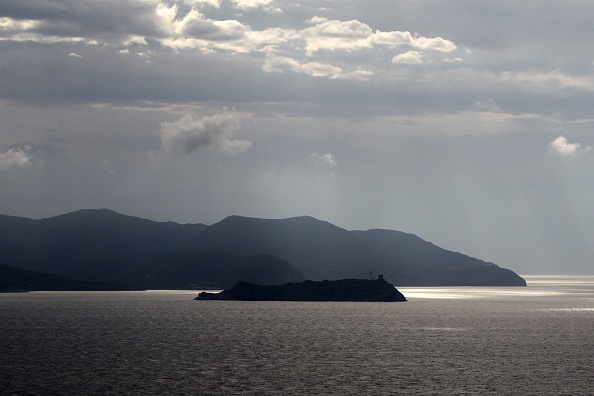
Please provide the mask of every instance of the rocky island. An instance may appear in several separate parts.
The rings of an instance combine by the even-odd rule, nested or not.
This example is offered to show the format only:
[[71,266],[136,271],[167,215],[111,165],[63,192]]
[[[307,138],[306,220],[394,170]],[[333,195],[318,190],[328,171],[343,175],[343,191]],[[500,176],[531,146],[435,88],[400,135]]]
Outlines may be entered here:
[[407,301],[405,297],[391,284],[385,281],[381,275],[376,280],[356,279],[345,279],[333,281],[326,280],[317,282],[309,280],[297,283],[289,283],[281,285],[257,285],[242,281],[230,288],[219,293],[201,292],[194,300],[226,300],[249,301],[341,301],[364,302],[388,302]]

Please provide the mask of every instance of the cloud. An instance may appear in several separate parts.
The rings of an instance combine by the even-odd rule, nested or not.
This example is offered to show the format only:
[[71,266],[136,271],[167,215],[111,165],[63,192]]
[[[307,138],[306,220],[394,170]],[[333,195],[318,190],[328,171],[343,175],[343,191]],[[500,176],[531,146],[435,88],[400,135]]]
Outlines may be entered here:
[[422,58],[422,54],[417,51],[409,51],[404,53],[396,55],[392,59],[392,63],[401,64],[407,64],[411,65],[416,64],[420,64],[424,63]]
[[196,50],[206,53],[222,52],[227,51],[234,53],[249,53],[264,52],[268,49],[287,42],[294,31],[277,28],[271,28],[255,31],[248,25],[234,19],[224,20],[217,20],[208,18],[201,12],[195,9],[182,16],[178,15],[178,10],[175,5],[169,8],[162,6],[161,16],[162,20],[161,26],[166,35],[159,39],[162,45],[177,50]]
[[590,147],[581,148],[581,145],[578,143],[569,143],[567,139],[563,136],[559,136],[553,141],[548,144],[549,152],[558,154],[564,156],[572,156],[578,153],[582,152],[586,152],[590,150]]
[[374,31],[370,26],[357,20],[343,21],[324,18],[315,16],[307,21],[315,26],[301,30],[298,35],[306,41],[306,53],[309,57],[319,50],[343,50],[349,52],[379,45],[391,47],[406,46],[418,49],[445,52],[453,52],[458,48],[454,42],[438,37],[431,38],[413,35],[407,31],[391,31],[385,32],[378,30]]
[[72,52],[67,55],[70,57],[79,58],[83,58],[83,56],[73,52]]
[[201,7],[208,6],[216,8],[220,8],[221,4],[221,0],[184,0],[185,4],[201,6]]
[[558,92],[561,90],[570,89],[588,91],[594,91],[594,82],[590,76],[572,76],[559,71],[544,72],[538,73],[502,71],[500,74],[501,81],[518,85],[529,87],[537,91],[548,92]]
[[124,42],[134,36],[158,36],[156,21],[155,9],[158,4],[157,0],[128,1],[122,2],[111,0],[96,1],[92,0],[64,0],[60,1],[28,0],[23,1],[4,3],[0,9],[1,17],[0,26],[4,36],[16,41],[34,41],[47,43],[58,42],[84,42],[91,43],[95,41],[106,42]]
[[342,73],[342,69],[330,65],[314,62],[310,62],[303,64],[292,58],[281,56],[277,56],[273,57],[269,57],[262,66],[262,69],[267,72],[283,73],[288,71],[316,76],[322,76],[331,77]]
[[[377,50],[379,56],[392,56],[391,51],[397,47],[412,50],[391,59],[393,63],[420,64],[423,57],[440,57],[457,49],[455,42],[439,37],[425,37],[405,31],[380,31],[359,20],[330,19],[315,15],[307,20],[308,25],[304,28],[271,25],[253,24],[242,13],[254,9],[270,13],[282,13],[273,0],[185,0],[171,1],[149,0],[130,0],[120,5],[114,0],[95,1],[89,0],[64,0],[58,3],[39,0],[28,0],[0,8],[0,40],[13,40],[25,43],[32,41],[45,44],[63,43],[77,48],[91,46],[99,49],[109,47],[120,53],[148,54],[152,51],[159,55],[165,53],[164,49],[173,49],[175,56],[182,51],[214,55],[218,53],[251,54],[259,55],[265,71],[288,72],[332,79],[368,79],[372,74],[368,54],[360,58],[358,52],[365,50]],[[340,51],[354,55],[341,61],[329,53]],[[78,51],[68,53],[72,57],[81,57]],[[84,52],[85,57],[91,57],[95,52]],[[230,9],[236,13],[223,16]],[[280,57],[270,61],[270,55]]]
[[431,50],[448,53],[454,51],[458,48],[454,42],[438,37],[430,38],[421,36],[413,35],[408,31],[394,31],[384,32],[377,30],[369,39],[373,44],[382,45],[387,45],[391,47],[400,46],[409,46],[417,49],[426,50]]
[[336,176],[333,170],[338,167],[338,163],[334,155],[327,153],[323,155],[319,155],[315,152],[308,157],[308,161],[312,164],[317,168],[324,169],[324,173],[327,172],[332,177]]
[[317,165],[321,166],[334,167],[338,166],[335,156],[329,153],[323,155],[319,155],[317,154],[319,153],[315,152],[308,157],[308,160]]
[[14,148],[2,153],[0,151],[0,171],[15,167],[20,168],[24,168],[30,165],[33,157],[29,154],[30,146],[24,146],[24,148]]
[[372,47],[372,43],[369,39],[373,34],[371,28],[366,24],[356,20],[347,21],[327,20],[314,17],[309,21],[317,23],[310,28],[305,29],[300,32],[300,36],[306,41],[306,53],[309,57],[314,53],[321,50],[343,50],[348,52]]
[[[257,8],[261,8],[265,11],[272,12],[281,12],[281,10],[277,8],[272,6],[273,0],[229,0],[229,3],[233,4],[234,7],[241,10],[249,10]],[[184,0],[184,4],[195,5],[201,7],[209,7],[220,8],[224,0]]]
[[236,8],[243,9],[247,10],[255,8],[261,8],[266,11],[278,13],[283,12],[279,8],[273,7],[272,4],[274,0],[232,0],[232,2]]
[[497,104],[493,98],[488,98],[490,99],[476,101],[474,102],[473,107],[479,111],[490,112],[498,113],[503,111],[503,109]]
[[240,122],[238,118],[232,114],[226,112],[201,118],[195,114],[187,114],[177,121],[173,122],[161,122],[160,135],[162,147],[166,153],[181,156],[190,154],[203,147],[217,153],[229,155],[234,155],[242,153],[251,147],[252,143],[248,141],[234,138],[240,127]]
[[[169,7],[160,4],[158,12],[162,19],[162,27],[168,34],[168,38],[165,42],[171,42],[175,43],[176,40],[186,40],[197,39],[205,41],[222,42],[242,39],[250,29],[249,26],[244,25],[235,20],[229,20],[221,21],[209,19],[200,11],[193,9],[181,18],[178,18],[178,9],[176,5]],[[197,46],[203,46],[207,44],[198,41]]]
[[274,73],[280,73],[291,72],[310,75],[316,77],[328,77],[332,79],[354,79],[363,80],[367,79],[373,75],[372,72],[364,70],[357,70],[350,72],[346,72],[341,68],[327,64],[312,62],[301,63],[294,59],[282,56],[269,56],[264,63],[262,68],[265,72]]

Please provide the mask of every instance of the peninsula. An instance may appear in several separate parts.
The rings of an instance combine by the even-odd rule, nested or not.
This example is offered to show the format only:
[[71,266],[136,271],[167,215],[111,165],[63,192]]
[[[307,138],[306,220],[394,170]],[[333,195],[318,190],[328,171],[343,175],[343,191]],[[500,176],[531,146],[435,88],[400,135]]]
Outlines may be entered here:
[[[526,286],[526,281],[512,271],[482,260],[441,248],[415,235],[393,230],[379,229],[348,231],[330,223],[306,216],[283,219],[263,219],[238,216],[230,216],[213,225],[160,222],[125,215],[106,209],[84,209],[75,212],[37,220],[0,214],[0,262],[17,269],[35,272],[8,275],[0,266],[0,289],[12,287],[27,290],[150,290],[161,289],[224,290],[241,281],[262,285],[280,285],[292,282],[366,278],[368,273],[383,274],[387,281],[399,287],[424,286]],[[70,282],[53,278],[42,278],[37,273],[67,278]],[[94,283],[82,285],[73,281]]]
[[230,288],[219,293],[201,292],[194,300],[227,300],[250,301],[341,301],[364,302],[388,302],[407,301],[405,297],[391,284],[384,280],[381,274],[376,280],[354,279],[345,279],[333,281],[326,280],[318,282],[309,280],[297,283],[289,283],[281,285],[257,285],[242,281]]

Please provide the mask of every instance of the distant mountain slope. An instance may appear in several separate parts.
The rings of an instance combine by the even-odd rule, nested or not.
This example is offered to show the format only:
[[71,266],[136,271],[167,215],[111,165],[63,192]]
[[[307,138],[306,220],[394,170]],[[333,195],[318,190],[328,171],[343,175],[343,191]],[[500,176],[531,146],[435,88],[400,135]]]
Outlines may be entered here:
[[124,273],[135,270],[147,261],[173,252],[180,245],[195,237],[207,227],[201,224],[182,225],[170,222],[161,223],[124,215],[105,209],[98,210],[84,210],[41,220],[32,220],[0,216],[0,259],[7,264],[38,271],[56,274],[76,279],[85,280],[118,281]]
[[103,290],[123,290],[122,286],[117,284],[101,282],[87,282],[74,280],[62,277],[56,275],[27,270],[0,264],[0,291],[20,290],[33,291],[46,291],[63,290],[80,291]]
[[416,235],[398,231],[379,229],[373,229],[365,231],[353,231],[351,232],[361,237],[368,241],[384,247],[397,254],[405,260],[413,262],[424,267],[447,270],[458,270],[493,264],[456,252],[446,250],[422,239]]
[[260,284],[295,282],[306,278],[314,280],[376,277],[379,273],[396,286],[415,285],[525,285],[524,280],[511,271],[461,254],[444,250],[413,235],[390,230],[348,231],[326,222],[308,216],[277,220],[231,216],[214,225],[163,223],[124,215],[105,209],[80,211],[40,220],[0,215],[0,262],[15,267],[58,275],[78,280],[112,282],[138,288],[226,287],[238,279]]
[[308,278],[313,280],[369,277],[370,273],[384,275],[388,281],[397,285],[484,285],[496,282],[501,285],[525,285],[524,280],[512,271],[502,269],[493,264],[441,249],[410,234],[405,234],[408,243],[402,243],[397,247],[392,242],[397,239],[392,235],[372,233],[365,235],[360,232],[350,232],[326,222],[309,217],[300,217],[280,220],[258,219],[236,216],[231,216],[205,229],[187,248],[199,251],[218,249],[246,255],[269,253],[290,262]]
[[[304,280],[304,276],[286,261],[267,255],[252,257],[225,252],[184,252],[178,250],[208,227],[200,223],[183,225],[169,222],[163,223],[123,215],[110,210],[83,210],[47,219],[36,220],[0,215],[0,260],[18,267],[85,281],[106,281],[119,283],[135,289],[172,289],[206,287],[229,287],[241,280],[262,284],[297,282]],[[53,290],[49,283],[45,283],[47,290]],[[56,285],[66,284],[57,280]]]
[[221,289],[230,287],[240,281],[245,281],[262,285],[281,284],[291,282],[300,282],[306,279],[304,275],[297,270],[288,262],[267,254],[247,257],[225,251],[189,252],[179,252],[157,259],[147,265],[142,269],[147,273],[126,282],[144,289],[181,289],[214,288]]
[[3,258],[11,255],[18,251],[18,246],[27,238],[28,238],[33,228],[39,221],[21,217],[0,215],[0,252]]
[[[213,249],[225,250],[245,255],[270,254],[290,262],[308,278],[314,280],[348,278],[367,278],[370,271],[388,270],[396,276],[409,269],[405,263],[383,247],[378,247],[347,231],[329,223],[308,216],[277,220],[252,218],[237,216],[231,216],[209,227],[188,245],[187,249],[202,251]],[[388,269],[390,263],[399,264]]]

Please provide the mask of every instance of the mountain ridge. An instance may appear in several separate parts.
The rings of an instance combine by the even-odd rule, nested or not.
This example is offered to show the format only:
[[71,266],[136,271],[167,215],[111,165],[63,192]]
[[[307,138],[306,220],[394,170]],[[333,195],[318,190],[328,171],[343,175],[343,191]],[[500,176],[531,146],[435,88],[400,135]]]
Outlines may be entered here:
[[446,261],[450,263],[450,268],[457,269],[471,268],[475,266],[477,261],[486,265],[495,265],[494,263],[471,257],[462,253],[451,251],[440,247],[413,234],[400,231],[385,229],[371,229],[366,231],[358,230],[352,232],[372,242],[385,247],[396,253],[403,254],[405,258],[413,255],[417,255],[417,260],[422,261],[418,264],[434,268],[439,268],[431,264],[437,261]]
[[[382,273],[390,282],[399,286],[468,285],[525,285],[525,281],[513,272],[475,258],[443,249],[414,235],[392,230],[349,231],[328,222],[309,216],[301,216],[284,219],[255,218],[233,215],[211,225],[158,222],[126,215],[107,209],[83,209],[78,211],[39,220],[0,215],[0,262],[13,266],[68,277],[76,280],[120,283],[137,287],[183,287],[213,285],[217,283],[204,268],[226,268],[221,274],[220,285],[252,275],[248,267],[257,275],[251,282],[289,281],[360,278]],[[193,279],[183,279],[182,273],[191,275]],[[259,259],[264,264],[258,268]]]

